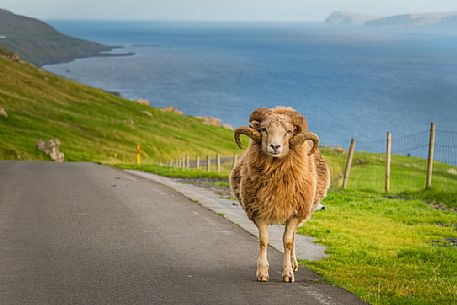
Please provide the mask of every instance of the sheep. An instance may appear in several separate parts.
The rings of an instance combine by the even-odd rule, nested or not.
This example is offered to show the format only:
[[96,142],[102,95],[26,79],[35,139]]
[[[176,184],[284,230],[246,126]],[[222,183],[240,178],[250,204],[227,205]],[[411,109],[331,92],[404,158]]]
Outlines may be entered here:
[[325,197],[330,184],[330,174],[329,169],[318,148],[319,140],[317,135],[308,131],[308,124],[304,117],[292,108],[286,107],[258,108],[250,115],[250,126],[243,126],[237,129],[234,134],[235,141],[241,149],[240,135],[244,134],[252,139],[247,149],[234,167],[230,175],[230,187],[250,220],[254,222],[259,231],[259,251],[257,260],[256,275],[257,280],[261,282],[269,282],[269,264],[267,259],[268,233],[268,225],[275,224],[285,224],[285,229],[283,237],[284,255],[282,276],[284,282],[294,282],[294,272],[298,271],[298,264],[295,254],[295,232],[297,227],[309,218],[320,202]]

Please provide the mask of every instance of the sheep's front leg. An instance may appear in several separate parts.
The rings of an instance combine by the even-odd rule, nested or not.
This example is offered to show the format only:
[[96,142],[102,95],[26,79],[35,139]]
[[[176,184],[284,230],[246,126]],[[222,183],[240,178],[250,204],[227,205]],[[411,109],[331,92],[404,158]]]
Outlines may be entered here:
[[296,233],[294,231],[293,238],[293,243],[291,253],[291,261],[292,267],[294,272],[297,272],[299,269],[298,261],[297,260],[295,251],[296,247],[295,236]]
[[256,275],[257,281],[261,282],[265,282],[269,281],[269,264],[267,258],[267,249],[269,240],[268,229],[268,224],[262,221],[255,221],[259,231],[259,250],[257,262]]
[[284,233],[283,238],[284,251],[283,270],[282,277],[283,275],[283,281],[293,283],[294,281],[294,270],[292,266],[292,260],[291,262],[292,253],[294,245],[294,237],[295,231],[298,226],[300,222],[298,218],[292,218],[287,222]]

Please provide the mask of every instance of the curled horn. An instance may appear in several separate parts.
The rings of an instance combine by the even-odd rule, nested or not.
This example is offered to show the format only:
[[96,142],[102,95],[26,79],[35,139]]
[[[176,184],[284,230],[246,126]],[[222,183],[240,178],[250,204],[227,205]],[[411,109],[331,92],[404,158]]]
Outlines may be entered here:
[[308,130],[308,126],[307,122],[303,116],[299,113],[295,111],[294,111],[289,114],[292,119],[292,123],[296,128],[295,132],[293,133],[296,135]]
[[291,146],[294,147],[302,145],[304,141],[309,140],[313,141],[313,145],[312,149],[308,152],[308,156],[312,155],[317,149],[319,144],[319,137],[315,134],[311,132],[307,131],[298,134],[293,137],[289,141]]
[[254,121],[259,123],[263,121],[268,115],[272,113],[272,110],[268,108],[257,108],[255,111],[250,114],[249,122],[251,123]]
[[243,134],[247,135],[249,137],[258,144],[261,140],[261,134],[255,129],[250,127],[244,126],[242,126],[235,130],[234,137],[235,141],[239,147],[241,149],[242,149],[242,145],[240,139],[240,135]]
[[293,124],[296,128],[294,135],[289,142],[292,147],[296,147],[302,145],[304,141],[309,140],[313,141],[313,145],[312,149],[308,153],[308,155],[312,155],[317,149],[319,144],[319,137],[313,133],[308,131],[308,126],[307,122],[303,116],[299,112],[294,111],[289,114]]
[[240,139],[240,134],[244,134],[251,138],[255,142],[260,144],[262,137],[259,131],[260,127],[260,122],[264,120],[269,113],[273,112],[268,108],[258,108],[253,112],[251,113],[249,119],[250,125],[249,127],[245,126],[240,127],[235,131],[234,135],[235,141],[240,149],[242,146]]

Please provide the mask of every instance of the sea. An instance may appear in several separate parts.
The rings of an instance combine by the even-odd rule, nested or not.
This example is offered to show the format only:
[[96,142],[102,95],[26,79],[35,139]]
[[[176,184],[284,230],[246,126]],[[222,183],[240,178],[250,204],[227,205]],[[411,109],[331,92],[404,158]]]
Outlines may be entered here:
[[234,127],[248,124],[249,113],[258,107],[290,106],[301,112],[308,120],[311,131],[316,132],[324,144],[347,146],[352,137],[359,141],[383,141],[388,130],[394,135],[406,135],[428,130],[432,121],[436,123],[437,129],[457,131],[457,31],[380,29],[368,29],[361,27],[338,27],[315,23],[256,23],[73,21],[49,20],[50,24],[62,33],[118,47],[111,52],[120,54],[134,52],[133,56],[95,57],[74,60],[67,63],[44,66],[47,70],[71,79],[109,91],[114,91],[129,99],[147,99],[153,107],[175,107],[189,115],[217,117]]

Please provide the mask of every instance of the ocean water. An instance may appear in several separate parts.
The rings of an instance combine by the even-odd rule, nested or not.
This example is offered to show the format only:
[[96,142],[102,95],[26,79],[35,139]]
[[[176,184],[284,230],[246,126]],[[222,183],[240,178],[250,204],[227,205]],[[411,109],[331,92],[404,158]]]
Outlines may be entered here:
[[174,106],[190,115],[206,115],[218,117],[235,127],[246,124],[250,113],[254,108],[281,105],[292,106],[306,116],[312,131],[318,133],[323,143],[335,145],[347,145],[352,137],[360,141],[384,140],[387,129],[395,135],[412,133],[428,129],[431,121],[436,123],[438,129],[457,130],[457,32],[403,31],[331,27],[319,24],[252,24],[136,22],[57,21],[51,19],[50,24],[66,34],[123,47],[114,53],[134,52],[135,56],[115,57],[96,57],[76,60],[68,63],[46,66],[47,70],[95,87],[117,92],[130,99],[146,98],[154,107]]

